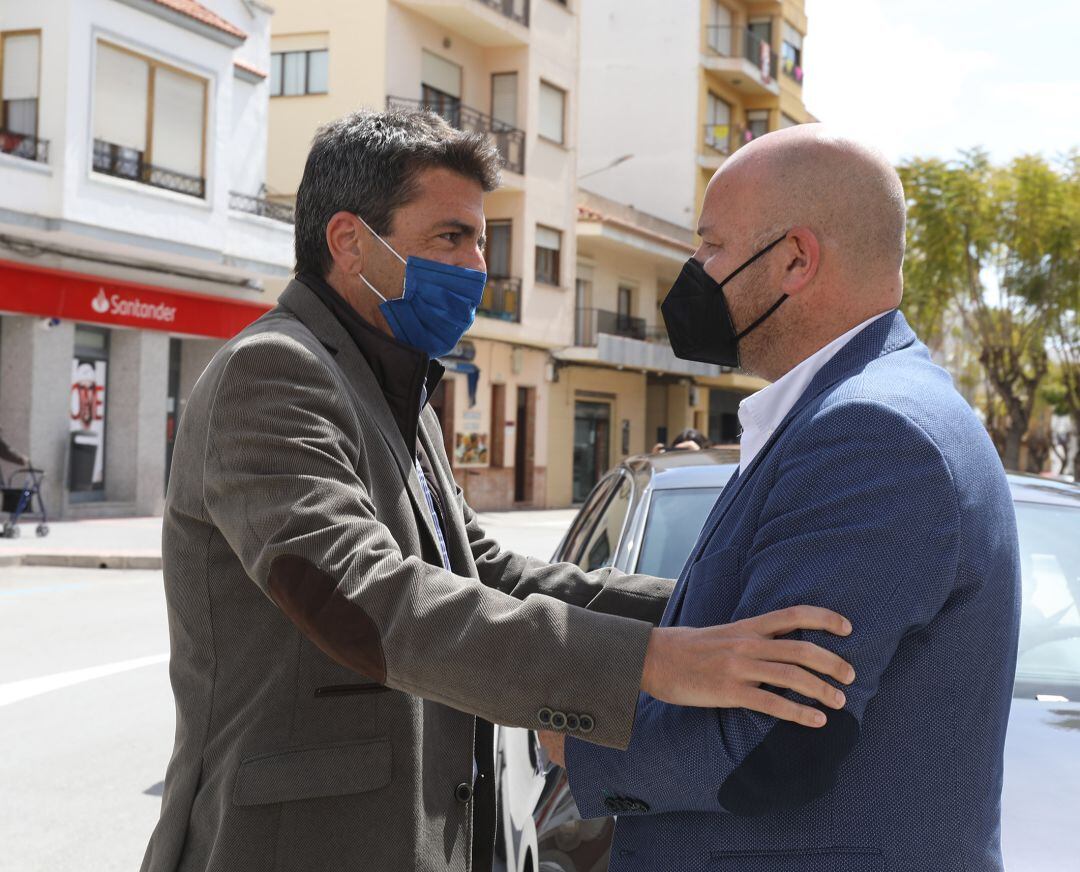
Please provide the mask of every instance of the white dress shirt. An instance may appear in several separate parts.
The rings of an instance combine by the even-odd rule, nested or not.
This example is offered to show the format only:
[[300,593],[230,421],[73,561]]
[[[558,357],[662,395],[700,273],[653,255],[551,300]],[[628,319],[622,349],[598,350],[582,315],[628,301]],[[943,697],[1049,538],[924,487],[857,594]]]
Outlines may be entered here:
[[857,334],[886,313],[882,313],[871,318],[837,338],[803,361],[775,382],[741,401],[738,414],[742,431],[740,442],[740,473],[745,471],[770,438],[822,368]]

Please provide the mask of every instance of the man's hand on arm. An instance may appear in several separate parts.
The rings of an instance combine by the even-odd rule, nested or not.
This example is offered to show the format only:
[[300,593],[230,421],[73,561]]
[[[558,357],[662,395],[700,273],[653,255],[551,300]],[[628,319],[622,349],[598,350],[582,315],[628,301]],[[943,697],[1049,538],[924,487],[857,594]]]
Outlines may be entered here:
[[[783,640],[774,637],[800,630],[822,630],[841,637],[851,633],[851,625],[845,618],[828,610],[805,606],[797,606],[729,624],[704,629],[676,628],[654,629],[651,634],[642,679],[642,689],[652,697],[671,703],[694,707],[743,708],[811,727],[822,727],[827,721],[824,713],[761,688],[762,684],[799,693],[834,709],[842,709],[846,696],[813,673],[826,675],[845,685],[855,680],[854,669],[838,656],[811,643]],[[565,769],[565,734],[542,730],[538,737],[550,760]]]
[[811,643],[775,638],[801,630],[818,630],[845,637],[851,633],[850,621],[829,610],[807,606],[797,606],[728,624],[704,629],[673,627],[652,630],[642,677],[642,690],[661,701],[684,706],[747,709],[811,727],[821,727],[827,722],[823,712],[760,688],[764,685],[792,691],[837,710],[845,705],[845,694],[814,674],[827,676],[846,686],[855,680],[854,669],[837,655]]

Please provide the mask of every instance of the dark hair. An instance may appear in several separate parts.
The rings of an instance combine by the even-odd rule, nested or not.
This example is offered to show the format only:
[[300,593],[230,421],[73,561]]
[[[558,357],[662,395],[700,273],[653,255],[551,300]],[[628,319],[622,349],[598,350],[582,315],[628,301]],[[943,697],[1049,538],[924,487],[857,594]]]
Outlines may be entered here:
[[336,212],[345,211],[361,215],[374,231],[383,236],[390,235],[395,212],[416,197],[416,178],[423,169],[442,167],[478,181],[486,193],[495,189],[500,181],[500,156],[487,135],[457,131],[433,112],[358,111],[320,127],[314,138],[297,193],[295,208],[295,252],[297,272],[308,271],[325,278],[333,264],[325,239],[327,223]]
[[671,443],[672,448],[684,442],[695,442],[701,449],[709,448],[711,444],[709,440],[699,431],[693,428],[689,428],[683,430],[675,436]]

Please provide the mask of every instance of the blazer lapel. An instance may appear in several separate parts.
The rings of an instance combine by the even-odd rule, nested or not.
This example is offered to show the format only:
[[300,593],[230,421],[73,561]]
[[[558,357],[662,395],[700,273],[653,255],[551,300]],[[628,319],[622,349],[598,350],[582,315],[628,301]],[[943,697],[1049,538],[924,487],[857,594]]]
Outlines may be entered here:
[[394,458],[413,504],[414,513],[430,539],[430,543],[437,547],[438,537],[418,478],[413,450],[405,444],[383,392],[366,361],[347,331],[312,291],[295,279],[286,288],[279,300],[279,305],[296,315],[334,355],[354,393],[354,401],[364,415],[374,422],[381,436]]
[[665,626],[677,622],[685,590],[688,571],[711,543],[727,512],[748,480],[789,426],[810,403],[836,383],[857,373],[872,361],[913,344],[917,338],[899,311],[893,311],[875,321],[858,334],[823,367],[746,469],[740,471],[725,487],[704,526],[690,558],[685,565],[664,617]]

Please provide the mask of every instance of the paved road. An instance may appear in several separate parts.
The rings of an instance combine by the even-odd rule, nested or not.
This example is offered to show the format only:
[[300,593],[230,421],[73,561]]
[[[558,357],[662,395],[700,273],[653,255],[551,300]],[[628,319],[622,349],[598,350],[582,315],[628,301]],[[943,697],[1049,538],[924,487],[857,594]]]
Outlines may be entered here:
[[[168,636],[160,572],[13,567],[0,570],[0,872],[103,872],[136,870],[158,813],[161,783],[172,745],[173,707],[167,672]],[[485,514],[487,529],[508,547],[547,559],[573,516],[572,511]]]

